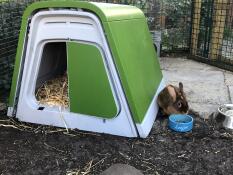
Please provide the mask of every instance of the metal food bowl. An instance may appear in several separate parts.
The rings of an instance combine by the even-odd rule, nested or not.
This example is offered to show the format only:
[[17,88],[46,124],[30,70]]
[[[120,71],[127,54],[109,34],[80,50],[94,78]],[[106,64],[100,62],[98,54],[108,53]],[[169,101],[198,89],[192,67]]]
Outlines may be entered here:
[[218,109],[218,112],[224,116],[225,116],[225,118],[223,122],[223,126],[226,128],[233,129],[233,104],[223,104],[225,105],[221,105]]
[[173,114],[169,116],[169,122],[168,124],[170,129],[171,129],[178,132],[187,132],[191,130],[192,130],[193,126],[193,119],[190,115],[184,114]]

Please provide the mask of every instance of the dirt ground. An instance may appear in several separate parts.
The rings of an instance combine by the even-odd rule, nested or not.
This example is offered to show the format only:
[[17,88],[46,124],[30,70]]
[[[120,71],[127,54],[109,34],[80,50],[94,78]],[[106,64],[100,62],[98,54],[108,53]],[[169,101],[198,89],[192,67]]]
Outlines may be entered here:
[[167,119],[161,118],[157,119],[151,132],[148,138],[144,139],[136,138],[132,139],[108,135],[85,132],[74,130],[67,133],[65,129],[23,123],[10,119],[6,116],[5,109],[0,114],[0,174],[4,175],[9,174],[13,175],[22,174],[26,175],[29,174],[64,174],[71,175],[98,174],[114,163],[123,163],[131,165],[142,171],[145,175],[150,174],[204,174],[232,174],[233,170],[233,136],[232,131],[226,130],[221,127],[216,120],[203,121],[197,114],[192,113],[195,120],[195,124],[193,130],[187,133],[176,133],[167,128]]

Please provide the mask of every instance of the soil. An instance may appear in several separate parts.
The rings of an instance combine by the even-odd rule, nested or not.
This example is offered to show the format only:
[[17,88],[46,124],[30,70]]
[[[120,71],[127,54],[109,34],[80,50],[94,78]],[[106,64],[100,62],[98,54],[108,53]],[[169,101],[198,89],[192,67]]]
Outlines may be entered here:
[[118,163],[123,163],[131,165],[142,171],[145,175],[150,174],[211,174],[232,174],[233,170],[233,135],[231,130],[223,129],[214,117],[206,121],[195,113],[191,113],[194,119],[194,127],[191,132],[183,133],[178,133],[170,130],[167,126],[167,118],[159,117],[156,121],[150,134],[147,139],[133,138],[127,138],[103,134],[99,134],[74,130],[68,132],[64,129],[53,127],[22,123],[14,119],[9,119],[6,115],[5,110],[2,110],[0,116],[0,174],[4,175],[9,174],[26,174],[67,174],[71,175],[98,174],[113,164]]

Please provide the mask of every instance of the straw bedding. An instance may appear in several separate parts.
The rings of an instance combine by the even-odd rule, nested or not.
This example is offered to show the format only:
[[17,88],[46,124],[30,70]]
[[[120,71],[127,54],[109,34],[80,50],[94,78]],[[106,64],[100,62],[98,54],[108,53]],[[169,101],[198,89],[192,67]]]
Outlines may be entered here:
[[40,103],[41,104],[52,106],[56,106],[69,107],[68,87],[68,81],[67,74],[65,74],[63,75],[47,81],[40,87],[38,89],[36,93],[36,97],[37,99]]

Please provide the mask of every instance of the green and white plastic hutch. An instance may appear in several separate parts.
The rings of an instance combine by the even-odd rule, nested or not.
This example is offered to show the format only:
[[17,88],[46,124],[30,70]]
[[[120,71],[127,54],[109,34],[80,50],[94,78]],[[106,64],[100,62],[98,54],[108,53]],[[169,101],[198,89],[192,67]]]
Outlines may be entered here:
[[[156,101],[157,95],[164,86],[163,78],[145,17],[141,10],[132,6],[101,3],[74,1],[47,1],[45,2],[37,2],[29,6],[26,10],[23,16],[17,51],[16,59],[9,102],[8,115],[16,117],[21,121],[63,127],[65,122],[68,128],[76,128],[83,130],[110,134],[131,137],[147,137],[152,127],[158,111],[158,107]],[[62,111],[64,121],[61,120],[61,116],[60,108],[42,105],[36,100],[35,95],[36,88],[45,81],[62,72],[67,71],[68,77],[68,89],[70,102],[69,107]]]

